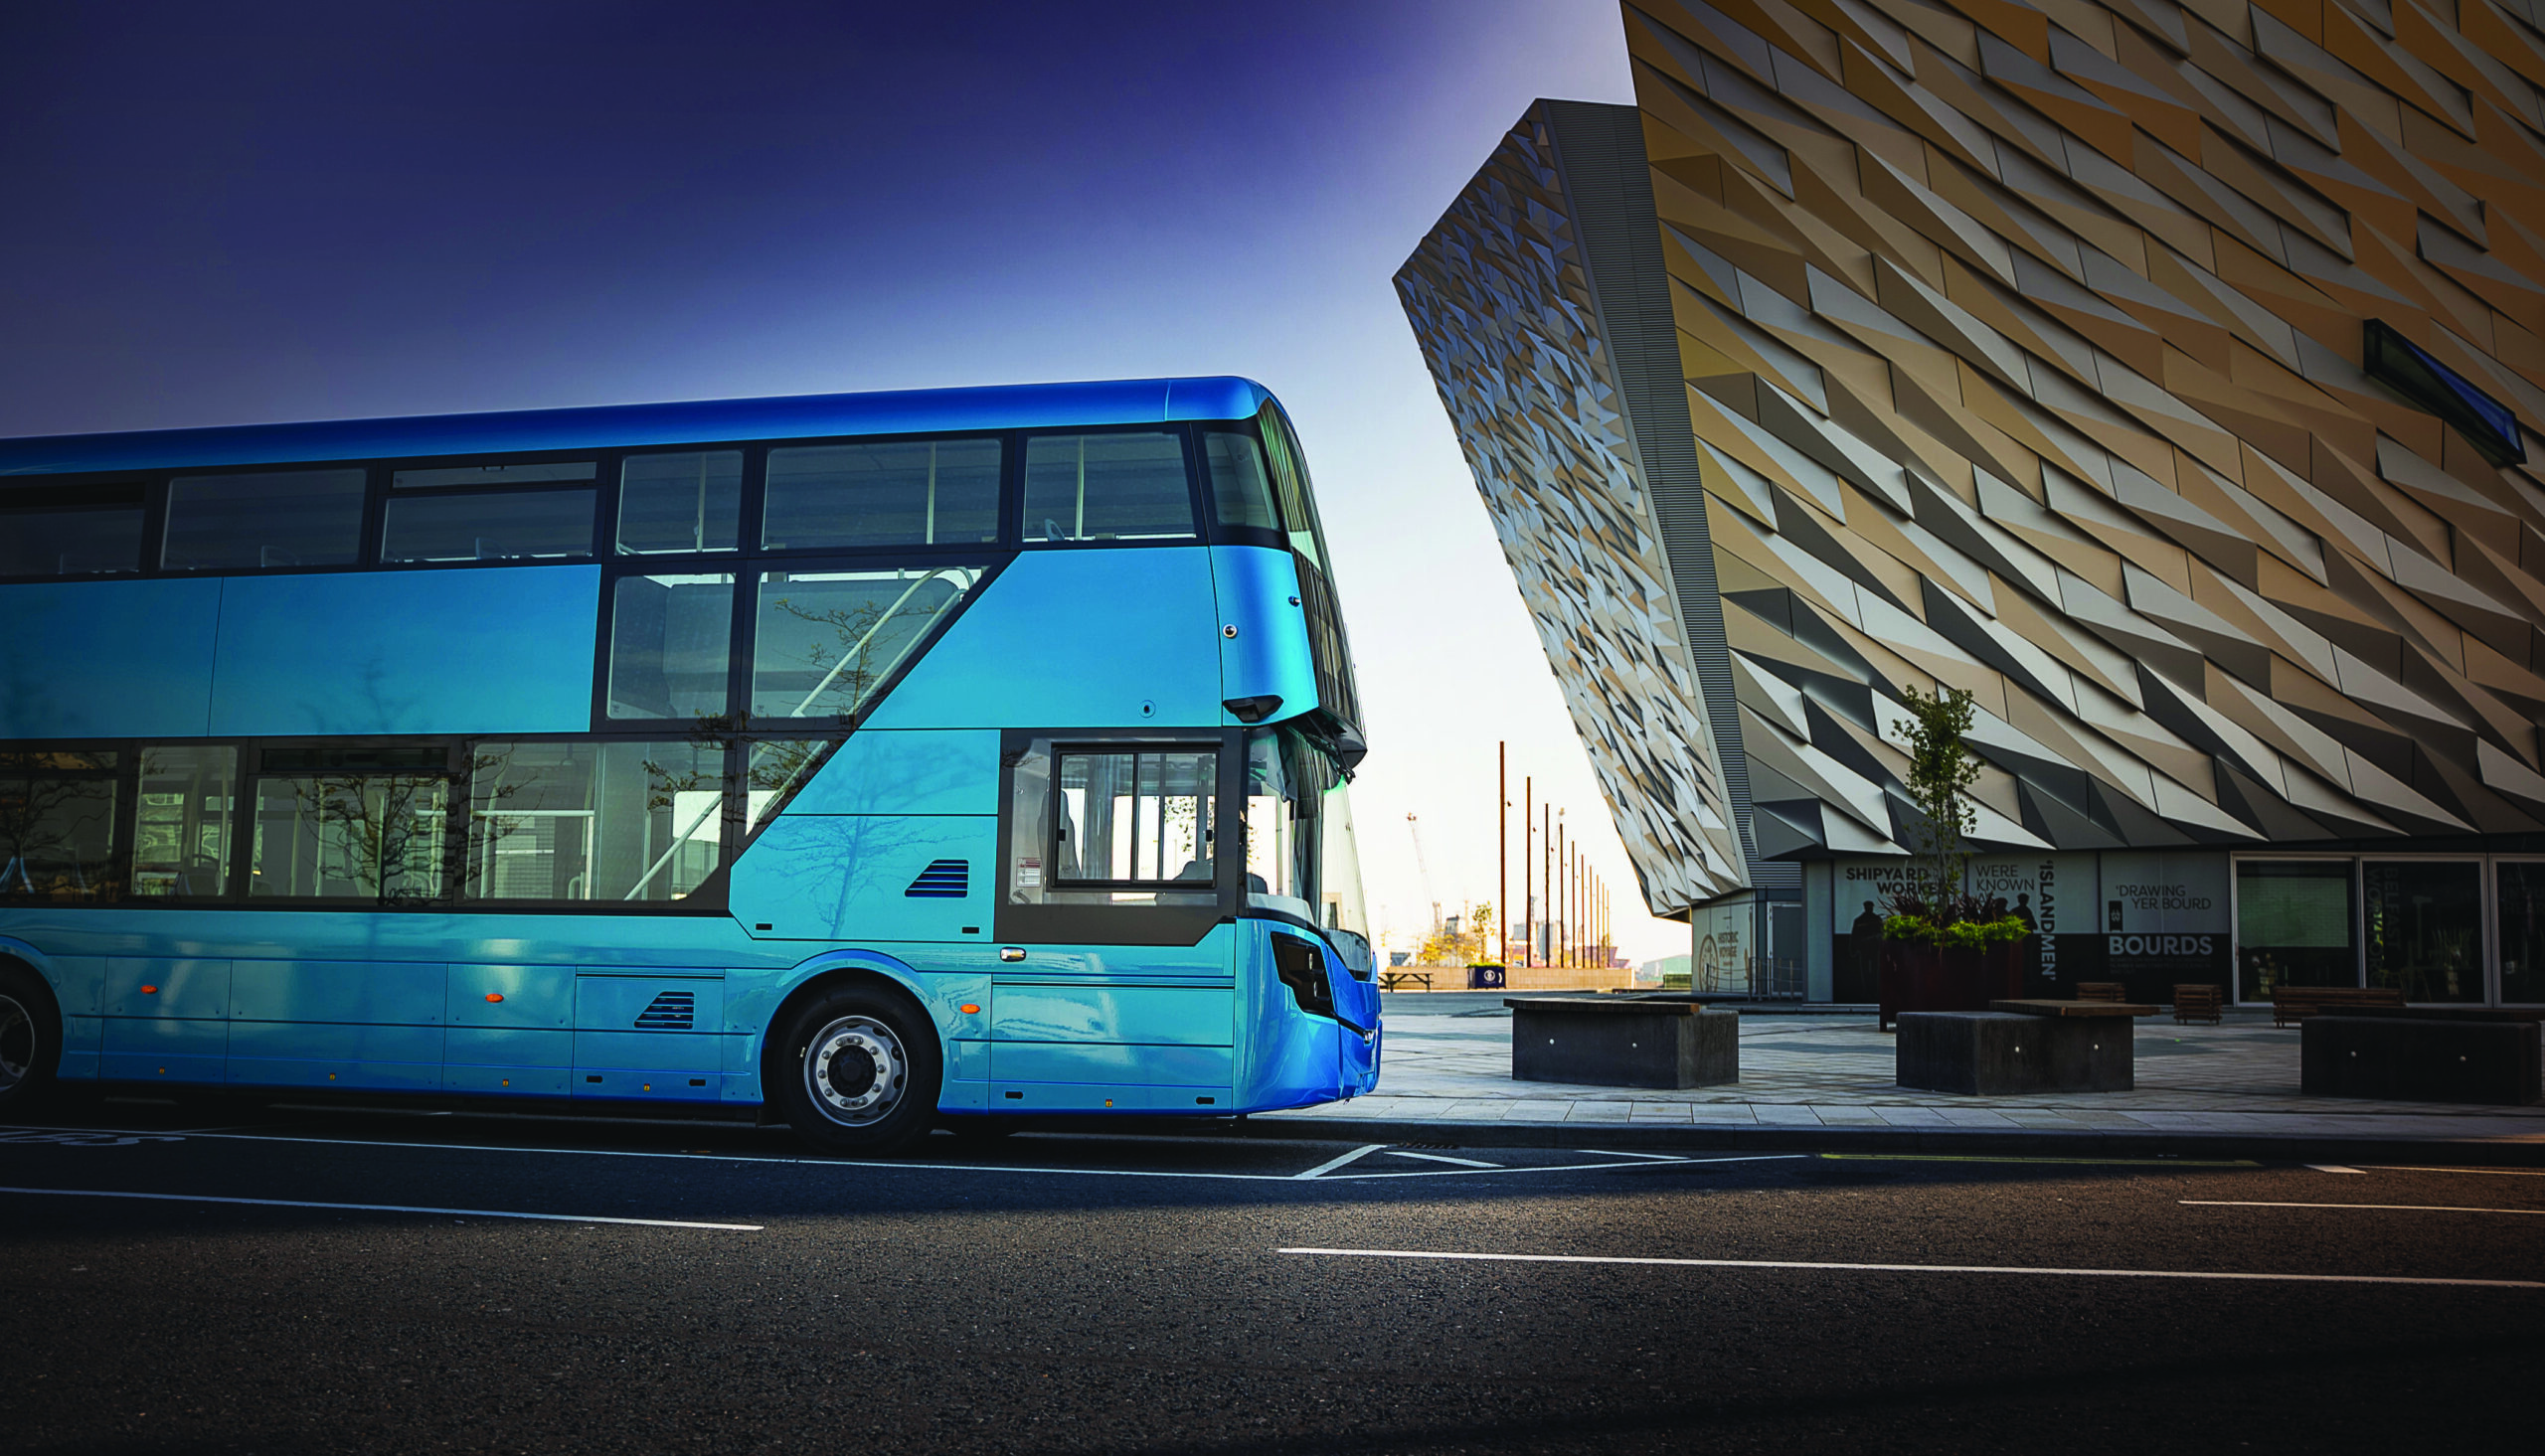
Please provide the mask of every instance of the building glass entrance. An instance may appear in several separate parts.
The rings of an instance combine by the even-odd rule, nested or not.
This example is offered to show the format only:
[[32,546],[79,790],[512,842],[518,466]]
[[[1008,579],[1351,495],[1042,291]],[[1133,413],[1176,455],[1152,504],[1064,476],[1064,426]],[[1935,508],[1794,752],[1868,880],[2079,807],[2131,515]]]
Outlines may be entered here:
[[2408,1003],[2484,1002],[2485,996],[2480,861],[2415,860],[2366,860],[2362,867],[2365,985],[2402,990]]
[[2498,1000],[2503,1004],[2545,1003],[2545,861],[2496,861],[2496,918],[2499,949]]

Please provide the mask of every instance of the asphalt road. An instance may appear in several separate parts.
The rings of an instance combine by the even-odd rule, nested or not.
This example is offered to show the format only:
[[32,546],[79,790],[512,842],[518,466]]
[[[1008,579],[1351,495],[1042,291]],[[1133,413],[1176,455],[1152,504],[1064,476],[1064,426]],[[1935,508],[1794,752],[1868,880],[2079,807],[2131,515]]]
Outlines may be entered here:
[[1724,1157],[1080,1135],[933,1146],[894,1165],[805,1158],[779,1130],[105,1103],[0,1136],[0,1263],[12,1308],[0,1377],[0,1449],[29,1452],[1163,1452],[1825,1450],[2535,1450],[2538,1372],[2545,1369],[2545,1175],[2508,1172],[1806,1156]]

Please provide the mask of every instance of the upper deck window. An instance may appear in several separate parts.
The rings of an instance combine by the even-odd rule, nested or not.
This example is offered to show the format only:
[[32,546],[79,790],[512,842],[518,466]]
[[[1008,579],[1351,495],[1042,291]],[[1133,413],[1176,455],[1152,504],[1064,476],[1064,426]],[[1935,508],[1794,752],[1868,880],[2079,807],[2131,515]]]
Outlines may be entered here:
[[615,544],[618,555],[653,555],[736,551],[738,544],[743,455],[739,449],[634,455],[623,461]]
[[946,566],[931,568],[768,570],[759,580],[750,712],[755,719],[829,719],[855,715],[887,683],[923,637],[938,621],[949,615],[984,575],[978,566]]
[[0,488],[0,575],[62,575],[135,571],[141,567],[142,494],[140,486]]
[[1192,539],[1197,536],[1181,438],[1170,432],[1040,435],[1028,440],[1025,467],[1024,539],[1027,543]]
[[1325,569],[1324,545],[1306,467],[1286,420],[1269,404],[1259,415],[1284,520],[1293,550],[1321,570]]
[[163,566],[174,570],[250,570],[262,568],[351,565],[357,560],[367,471],[352,468],[181,476],[170,480]]
[[394,472],[383,532],[382,562],[443,562],[572,558],[592,556],[594,462],[584,461],[411,469]]
[[1002,445],[995,438],[873,442],[770,450],[762,546],[769,550],[837,549],[913,545],[975,545],[997,541]]
[[1262,449],[1255,437],[1234,431],[1215,430],[1204,433],[1204,443],[1214,507],[1221,525],[1278,531],[1281,523],[1273,503],[1272,488]]

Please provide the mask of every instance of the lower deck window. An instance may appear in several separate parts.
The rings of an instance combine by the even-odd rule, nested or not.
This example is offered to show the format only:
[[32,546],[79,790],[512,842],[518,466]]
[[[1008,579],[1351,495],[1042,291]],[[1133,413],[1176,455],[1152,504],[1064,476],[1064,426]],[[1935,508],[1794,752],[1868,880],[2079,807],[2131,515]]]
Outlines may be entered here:
[[433,900],[441,896],[448,828],[446,775],[435,770],[411,771],[402,767],[352,767],[308,772],[268,772],[256,780],[252,895],[317,897],[393,902]]
[[84,900],[115,897],[122,889],[112,851],[120,755],[111,751],[21,751],[0,752],[0,899]]
[[214,897],[226,891],[238,782],[238,752],[229,746],[153,747],[142,748],[133,851],[132,889],[138,896]]
[[665,901],[683,899],[722,865],[725,751],[718,747],[684,741],[654,742],[481,742],[470,755],[470,802],[463,898],[479,900]]

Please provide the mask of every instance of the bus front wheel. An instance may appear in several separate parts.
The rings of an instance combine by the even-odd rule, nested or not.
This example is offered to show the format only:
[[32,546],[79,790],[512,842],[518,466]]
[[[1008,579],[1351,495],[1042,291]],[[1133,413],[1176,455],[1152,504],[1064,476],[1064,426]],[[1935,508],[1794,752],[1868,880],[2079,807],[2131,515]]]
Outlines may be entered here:
[[61,1057],[61,1028],[54,1004],[40,978],[22,965],[0,962],[0,1111],[14,1112],[35,1103],[51,1083]]
[[781,1083],[781,1099],[791,1127],[811,1145],[828,1152],[879,1154],[902,1151],[928,1135],[933,1123],[941,1079],[941,1055],[933,1027],[908,999],[868,986],[851,986],[822,995],[797,1013],[783,1043],[791,1062]]

